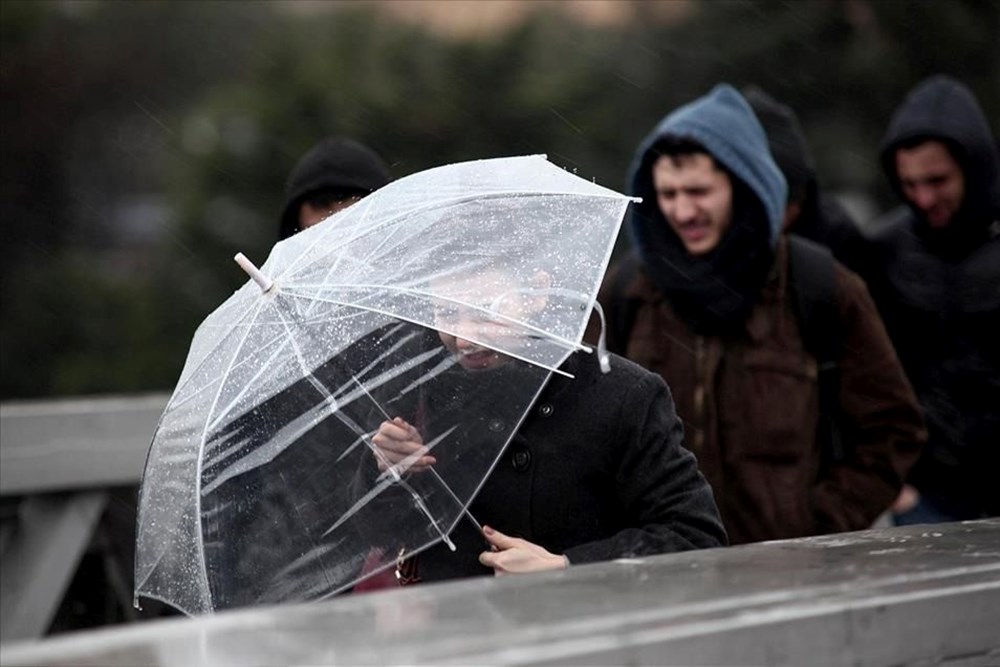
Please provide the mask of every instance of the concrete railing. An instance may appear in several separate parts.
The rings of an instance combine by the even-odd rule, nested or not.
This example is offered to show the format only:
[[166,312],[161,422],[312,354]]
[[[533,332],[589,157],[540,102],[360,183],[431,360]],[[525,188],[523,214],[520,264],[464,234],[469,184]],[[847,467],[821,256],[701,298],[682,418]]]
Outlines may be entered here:
[[98,524],[106,504],[110,487],[138,485],[151,438],[169,397],[164,394],[135,397],[118,397],[11,403],[0,404],[0,498],[16,507],[16,516],[5,516],[0,524],[0,641],[37,637],[45,634]]
[[806,665],[986,667],[1000,662],[1000,519],[970,523],[885,529],[573,567],[556,573],[472,580],[345,597],[322,603],[227,612],[200,618],[159,621],[0,647],[0,661],[5,665],[241,665],[317,664],[550,665]]
[[151,437],[168,396],[0,404],[0,497],[18,511],[0,524],[0,662],[4,664],[197,665],[409,663],[414,664],[743,664],[958,665],[969,667],[1000,664],[1000,520],[908,528],[896,528],[577,567],[556,574],[463,582],[345,598],[328,603],[233,612],[198,619],[158,621],[42,639],[99,521],[111,487],[138,484]]

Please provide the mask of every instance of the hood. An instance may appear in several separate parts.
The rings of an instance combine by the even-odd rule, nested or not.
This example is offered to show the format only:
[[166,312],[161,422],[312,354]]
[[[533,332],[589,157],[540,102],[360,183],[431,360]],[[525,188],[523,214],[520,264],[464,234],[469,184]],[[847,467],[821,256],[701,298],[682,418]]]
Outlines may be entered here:
[[1000,210],[1000,161],[996,143],[981,107],[971,91],[963,83],[944,75],[936,75],[925,80],[912,90],[894,113],[880,148],[881,165],[898,197],[904,200],[896,173],[894,155],[896,149],[901,142],[920,137],[942,140],[951,147],[962,168],[965,179],[966,196],[957,218],[963,225],[988,226]]
[[318,143],[302,156],[289,175],[285,187],[286,197],[280,220],[279,238],[284,239],[294,234],[298,227],[298,211],[300,203],[308,197],[325,192],[335,193],[346,198],[352,196],[364,196],[388,183],[390,179],[388,170],[383,160],[370,148],[354,140],[344,137],[327,137]]
[[816,180],[815,164],[804,133],[798,118],[791,108],[779,102],[757,86],[753,86],[744,90],[745,97],[765,131],[772,156],[787,181],[790,193],[790,200],[803,201]]
[[[642,197],[642,202],[630,207],[628,223],[634,244],[643,261],[645,271],[693,331],[710,335],[732,331],[741,326],[752,307],[772,265],[786,202],[787,190],[786,181],[771,156],[763,129],[745,99],[731,86],[722,83],[707,95],[681,107],[664,118],[642,142],[632,162],[628,187],[629,194]],[[733,177],[733,212],[731,225],[716,248],[705,256],[690,256],[659,210],[652,179],[652,165],[659,156],[652,148],[666,136],[693,140],[702,145]]]
[[744,183],[762,206],[766,214],[771,247],[775,245],[780,231],[787,195],[787,182],[770,154],[764,130],[748,103],[736,89],[727,84],[719,84],[708,94],[676,110],[665,117],[641,143],[630,166],[628,193],[642,198],[643,202],[630,208],[630,231],[637,246],[642,250],[650,220],[664,223],[656,226],[666,230],[666,223],[658,209],[652,181],[651,166],[657,156],[650,151],[661,138],[672,136],[693,139],[705,147],[714,159]]

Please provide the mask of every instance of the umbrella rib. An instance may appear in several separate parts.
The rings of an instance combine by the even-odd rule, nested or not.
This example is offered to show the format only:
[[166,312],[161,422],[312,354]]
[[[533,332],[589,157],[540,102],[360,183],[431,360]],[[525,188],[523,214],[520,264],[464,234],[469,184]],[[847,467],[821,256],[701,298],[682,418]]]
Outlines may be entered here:
[[[400,370],[384,374],[378,378],[383,383],[395,378],[414,367],[436,356],[440,352],[434,351],[425,353],[398,368]],[[400,395],[405,394],[415,389],[425,382],[429,381],[439,375],[448,368],[455,364],[450,360],[445,363],[440,363],[432,369],[424,374],[420,379],[413,382],[401,391]],[[364,442],[364,437],[370,434],[363,434],[341,453],[337,460],[338,462],[351,454],[356,447]]]
[[230,403],[218,413],[213,421],[209,426],[209,430],[214,429],[221,421],[249,391],[251,386],[269,370],[270,364],[286,347],[290,342],[286,340],[281,343],[270,355],[261,366],[260,370],[249,379],[244,387]]
[[[355,514],[373,498],[394,483],[398,484],[408,492],[413,500],[415,505],[425,516],[442,539],[453,552],[456,548],[446,532],[441,529],[440,525],[415,489],[403,479],[398,470],[399,464],[390,464],[368,437],[364,441],[375,456],[388,467],[381,479],[387,479],[387,483],[379,483],[359,500],[332,525],[325,531],[321,537],[327,536]],[[458,427],[456,425],[436,438],[428,445],[429,449],[452,433]],[[461,508],[466,509],[447,485],[441,480],[444,487]],[[403,461],[416,459],[416,455],[412,455]]]
[[[248,309],[235,321],[231,323],[225,333],[220,335],[217,342],[212,349],[205,352],[202,359],[196,368],[192,369],[190,373],[182,373],[183,382],[176,387],[172,396],[170,406],[179,406],[188,402],[191,398],[187,399],[176,404],[173,403],[173,398],[179,395],[181,390],[195,377],[197,370],[211,357],[213,352],[222,344],[223,340],[227,337],[246,320],[256,318],[259,314],[264,302],[259,300],[253,309]],[[194,390],[193,394],[196,395],[211,384],[207,384]]]
[[[324,255],[335,253],[352,243],[385,227],[419,214],[434,210],[468,202],[513,197],[521,198],[536,197],[578,197],[584,199],[607,199],[632,201],[632,198],[615,193],[581,193],[577,192],[526,190],[506,190],[469,194],[437,201],[408,209],[404,212],[391,217],[365,229],[338,244],[327,247]],[[296,269],[299,262],[309,255],[313,248],[322,243],[327,234],[320,234],[305,251],[300,254],[274,281],[282,281],[284,277]]]
[[[391,421],[392,419],[386,411],[365,386],[360,381],[355,374],[352,372],[350,373],[351,379],[379,411],[385,417],[387,421]],[[369,368],[372,367],[370,363]]]
[[[385,311],[368,307],[355,303],[350,303],[313,295],[298,293],[295,288],[331,289],[382,289],[391,292],[429,298],[464,307],[499,320],[514,324],[522,328],[575,351],[588,349],[588,348],[567,338],[554,334],[528,323],[471,303],[423,290],[379,284],[335,284],[327,285],[301,284],[284,288],[283,292],[292,297],[358,308],[392,316],[412,322],[413,320]],[[414,322],[423,326],[428,325],[418,322]]]
[[[195,494],[195,515],[200,522],[201,512],[201,494],[200,490],[204,452],[209,429],[207,423],[200,437],[198,455],[196,460],[197,464],[195,483],[198,490]],[[202,573],[207,584],[208,578],[207,565],[205,561],[203,538],[200,530],[196,531],[198,552]],[[226,378],[233,367],[241,349],[249,336],[250,330],[248,327],[229,361],[227,368],[221,377]],[[220,382],[211,406],[208,412],[209,417],[214,413],[225,383]],[[206,606],[211,607],[211,591],[207,589],[206,593],[209,597]],[[264,301],[258,301],[257,309],[255,315],[259,313]]]
[[[381,309],[361,305],[328,298],[313,297],[303,297],[299,295],[291,294],[299,298],[313,299],[336,305],[359,309],[393,318],[397,320],[405,321],[426,328],[435,328],[427,323]],[[553,372],[573,380],[573,375],[556,367],[552,367],[510,351],[497,349],[492,345],[474,339],[470,341],[504,355]],[[555,342],[562,342],[566,346],[571,347],[573,352],[577,351],[592,352],[591,348],[559,337],[551,337]],[[548,337],[543,330],[543,336]]]
[[[310,383],[321,391],[326,398],[323,402],[323,410],[331,409],[334,414],[343,420],[336,410],[354,400],[351,394],[340,390],[333,392],[311,373],[306,373],[304,365],[300,365],[304,375],[311,378]],[[380,384],[388,381],[438,354],[440,350],[432,350],[424,353],[396,371],[381,375],[375,379]],[[207,486],[201,492],[206,495],[229,479],[247,470],[232,472],[222,472]],[[391,419],[370,393],[353,373],[352,379],[364,394],[368,396],[386,418]],[[289,438],[294,440],[317,423],[321,418],[317,415],[312,417],[308,423],[299,427],[297,432]],[[339,456],[338,461],[348,454],[365,435],[358,427],[352,425],[352,429],[361,437]],[[215,458],[222,460],[229,452],[239,448],[241,444],[237,443]],[[396,343],[394,349],[411,339],[416,334],[408,334],[404,339]],[[287,328],[287,323],[283,321],[290,340],[292,336]],[[291,342],[287,339],[282,345],[282,349]],[[372,367],[377,361],[369,365],[363,372]],[[281,452],[273,452],[269,459]],[[336,396],[341,396],[340,401]]]
[[[382,248],[397,234],[402,230],[402,226],[398,226],[389,234],[385,235],[375,248],[368,253],[369,258],[373,256]],[[344,254],[338,254],[335,260],[327,271],[326,277],[332,276],[340,264]],[[359,223],[364,222],[367,215],[370,209],[366,208],[364,212],[364,216]],[[311,303],[307,312],[312,312],[315,307],[317,302]],[[360,235],[355,237],[360,239]]]
[[[434,478],[440,485],[463,510],[463,511],[478,529],[482,532],[482,528],[479,523],[450,487],[435,469],[432,466],[429,470]],[[356,377],[352,372],[351,377],[358,386],[389,422],[393,420],[387,412]],[[432,444],[427,450],[431,449]],[[439,442],[440,438],[435,441]]]
[[323,395],[328,399],[328,404],[332,403],[335,411],[338,404],[336,399],[330,391],[314,374],[307,366],[303,355],[293,336],[291,328],[283,313],[278,309],[275,310],[285,330],[301,370],[305,379]]

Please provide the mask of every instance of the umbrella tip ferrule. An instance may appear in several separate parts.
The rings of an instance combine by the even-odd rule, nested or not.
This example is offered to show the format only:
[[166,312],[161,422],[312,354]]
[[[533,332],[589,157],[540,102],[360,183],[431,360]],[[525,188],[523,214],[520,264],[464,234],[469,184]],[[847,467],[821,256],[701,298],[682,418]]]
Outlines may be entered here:
[[274,285],[273,281],[267,277],[242,253],[238,253],[233,257],[236,262],[258,285],[263,293],[267,293]]

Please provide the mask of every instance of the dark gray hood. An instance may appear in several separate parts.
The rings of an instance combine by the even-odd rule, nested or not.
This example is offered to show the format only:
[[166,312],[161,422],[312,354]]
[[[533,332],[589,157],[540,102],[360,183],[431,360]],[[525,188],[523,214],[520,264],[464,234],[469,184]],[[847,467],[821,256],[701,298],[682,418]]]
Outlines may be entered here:
[[[949,76],[937,75],[924,80],[912,90],[893,115],[880,148],[882,166],[894,190],[903,199],[895,168],[894,151],[902,142],[923,137],[942,140],[951,147],[962,167],[965,178],[966,195],[958,219],[962,225],[986,228],[1000,213],[1000,159],[995,141],[980,105],[970,90],[963,84]],[[918,219],[923,219],[915,210]]]

